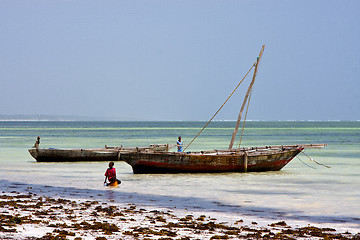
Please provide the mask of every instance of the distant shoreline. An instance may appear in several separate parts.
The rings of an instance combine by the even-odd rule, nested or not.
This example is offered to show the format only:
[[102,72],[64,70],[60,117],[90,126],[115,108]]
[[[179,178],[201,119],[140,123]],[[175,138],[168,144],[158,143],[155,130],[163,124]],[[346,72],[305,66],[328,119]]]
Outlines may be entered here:
[[[206,122],[209,120],[137,120],[115,119],[108,119],[110,118],[98,119],[89,117],[89,118],[84,117],[84,118],[79,117],[77,118],[63,118],[57,117],[41,118],[33,117],[25,118],[20,118],[2,117],[0,114],[0,122]],[[247,122],[360,122],[360,120],[247,120]],[[236,120],[213,120],[213,122],[236,122]]]

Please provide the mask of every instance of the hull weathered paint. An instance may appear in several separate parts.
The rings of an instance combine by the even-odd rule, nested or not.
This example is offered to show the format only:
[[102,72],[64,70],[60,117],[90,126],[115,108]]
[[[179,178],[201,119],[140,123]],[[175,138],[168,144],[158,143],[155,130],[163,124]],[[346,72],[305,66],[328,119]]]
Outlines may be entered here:
[[154,144],[147,147],[109,147],[105,146],[105,148],[81,149],[55,149],[51,148],[47,149],[43,148],[32,148],[28,150],[31,155],[39,162],[65,162],[88,161],[116,161],[121,160],[121,154],[124,153],[136,151],[141,151],[148,150],[156,152],[159,151],[165,151],[170,147],[165,144]]
[[119,155],[118,151],[105,149],[42,149],[31,148],[29,151],[31,155],[35,158],[37,162],[67,162],[88,161],[114,161],[118,160]]
[[135,152],[122,154],[120,158],[132,166],[134,173],[203,173],[230,172],[242,172],[247,171],[251,172],[272,171],[277,171],[281,169],[304,149],[300,147],[295,147],[297,148],[278,150],[274,150],[262,152],[258,151],[251,151],[247,152],[247,164],[246,164],[244,152],[211,152],[203,153],[199,152],[193,153],[175,153]]

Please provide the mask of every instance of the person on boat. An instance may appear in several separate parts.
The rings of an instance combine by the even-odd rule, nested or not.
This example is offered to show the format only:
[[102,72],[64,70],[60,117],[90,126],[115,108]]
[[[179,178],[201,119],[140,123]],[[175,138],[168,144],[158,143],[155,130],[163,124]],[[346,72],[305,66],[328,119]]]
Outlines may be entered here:
[[36,141],[33,147],[34,148],[39,149],[40,140],[40,136],[38,136]]
[[[122,182],[116,178],[116,169],[114,167],[114,162],[110,162],[109,164],[109,168],[107,169],[105,173],[105,177],[104,184],[108,185],[107,186],[117,181],[119,185]],[[107,183],[107,180],[109,180],[109,183]]]
[[177,143],[178,152],[182,152],[183,150],[183,145],[182,147],[183,143],[181,139],[181,135],[180,137],[179,135]]

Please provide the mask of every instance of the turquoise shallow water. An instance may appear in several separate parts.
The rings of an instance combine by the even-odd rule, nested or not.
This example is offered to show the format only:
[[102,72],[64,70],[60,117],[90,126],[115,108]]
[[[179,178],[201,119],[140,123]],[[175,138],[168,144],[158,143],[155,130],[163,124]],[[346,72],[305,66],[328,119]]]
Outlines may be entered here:
[[[123,182],[119,188],[109,190],[103,186],[103,175],[107,167],[106,162],[70,163],[37,163],[26,150],[34,144],[37,136],[41,136],[41,148],[88,148],[108,146],[145,146],[155,143],[176,143],[177,136],[181,135],[185,145],[195,136],[205,123],[201,122],[23,122],[0,122],[0,185],[2,189],[8,190],[31,186],[34,191],[80,197],[99,196],[121,202],[141,203],[154,206],[229,212],[274,219],[304,220],[311,222],[338,224],[360,228],[360,122],[247,122],[242,146],[255,146],[318,143],[328,143],[327,147],[321,150],[305,150],[309,155],[319,162],[331,166],[327,169],[314,163],[301,154],[280,171],[276,172],[250,173],[200,174],[134,175],[130,166],[122,162],[114,163],[119,177]],[[227,148],[235,122],[213,122],[191,146],[190,151]]]

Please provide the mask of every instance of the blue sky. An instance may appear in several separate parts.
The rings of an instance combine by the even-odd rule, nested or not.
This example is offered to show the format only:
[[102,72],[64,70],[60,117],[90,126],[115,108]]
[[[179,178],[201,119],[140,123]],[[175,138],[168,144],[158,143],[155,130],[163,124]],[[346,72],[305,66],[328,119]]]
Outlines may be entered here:
[[[263,43],[266,47],[257,76],[247,119],[255,120],[360,120],[360,1],[321,1],[238,1],[225,0],[189,1],[183,0],[165,1],[90,1],[22,1],[0,0],[0,114],[49,115],[69,115],[110,118],[116,120],[208,120],[220,106],[256,59]],[[239,112],[246,85],[240,90],[218,115],[217,120],[235,120]]]

